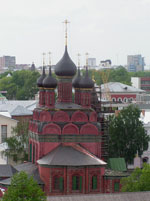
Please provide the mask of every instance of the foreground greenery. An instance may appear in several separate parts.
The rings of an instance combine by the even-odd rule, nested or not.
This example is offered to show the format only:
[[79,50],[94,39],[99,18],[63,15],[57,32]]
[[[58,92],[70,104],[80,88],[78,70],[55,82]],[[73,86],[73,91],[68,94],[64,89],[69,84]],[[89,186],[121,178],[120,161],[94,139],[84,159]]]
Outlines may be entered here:
[[148,164],[144,164],[144,165],[143,169],[137,168],[136,168],[130,176],[126,178],[122,178],[121,180],[122,188],[122,192],[133,192],[146,191],[150,191],[150,165]]
[[109,130],[109,157],[124,157],[126,161],[126,163],[131,163],[138,151],[139,156],[141,156],[143,152],[143,151],[147,150],[148,146],[148,141],[149,143],[150,138],[147,134],[143,126],[143,123],[139,120],[140,116],[140,110],[136,107],[134,105],[130,105],[122,110],[121,110],[117,117],[114,115],[110,117]]
[[8,188],[8,189],[4,195],[2,200],[5,201],[46,201],[46,197],[44,193],[37,183],[33,178],[33,177],[28,175],[24,172],[22,170],[22,172],[15,174],[11,179],[11,184]]
[[21,162],[29,160],[28,159],[28,139],[29,141],[28,134],[28,129],[29,125],[28,121],[20,121],[14,129],[13,127],[13,136],[6,139],[5,142],[7,142],[8,146],[8,149],[4,151],[5,156],[6,156],[16,162],[19,161]]

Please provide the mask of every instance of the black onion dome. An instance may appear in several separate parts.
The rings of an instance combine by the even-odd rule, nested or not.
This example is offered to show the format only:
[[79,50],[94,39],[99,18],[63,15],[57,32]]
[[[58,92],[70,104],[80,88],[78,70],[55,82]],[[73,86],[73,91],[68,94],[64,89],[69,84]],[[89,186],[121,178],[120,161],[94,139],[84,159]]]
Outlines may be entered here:
[[94,87],[94,83],[92,79],[90,78],[88,74],[88,70],[86,66],[86,69],[85,76],[81,79],[80,84],[80,88],[93,88]]
[[49,73],[45,78],[43,81],[43,87],[48,88],[56,88],[57,84],[57,80],[53,77],[52,78],[51,67],[49,67]]
[[67,46],[66,45],[64,54],[61,60],[56,64],[55,69],[55,74],[58,76],[74,76],[76,73],[76,68],[77,70],[76,66],[71,59],[69,55],[67,50]]
[[35,69],[35,64],[33,62],[30,69],[31,71],[35,71],[36,67]]
[[39,87],[43,87],[43,81],[46,76],[45,71],[45,67],[43,67],[43,71],[41,76],[37,79],[37,86]]
[[77,76],[73,79],[72,84],[74,88],[80,88],[80,83],[81,77],[80,72],[80,68],[78,68],[78,72]]

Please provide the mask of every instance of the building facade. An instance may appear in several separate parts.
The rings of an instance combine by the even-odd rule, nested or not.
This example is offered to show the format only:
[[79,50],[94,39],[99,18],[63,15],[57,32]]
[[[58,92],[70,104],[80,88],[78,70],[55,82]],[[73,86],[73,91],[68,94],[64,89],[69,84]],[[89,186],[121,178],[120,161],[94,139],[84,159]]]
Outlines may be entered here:
[[140,55],[128,55],[127,58],[127,62],[128,70],[129,72],[133,72],[144,71],[145,62],[144,61],[144,57],[141,56],[143,55],[138,54]]
[[[102,98],[106,99],[106,93],[109,93],[109,97],[110,96],[112,101],[115,102],[124,102],[124,103],[136,101],[140,99],[140,97],[141,97],[147,93],[143,90],[127,85],[123,84],[124,83],[114,82],[110,82],[105,84],[103,84],[101,85],[102,97]],[[106,85],[108,89],[106,92]]]
[[4,57],[0,57],[0,67],[1,69],[5,67],[15,67],[16,65],[16,60],[15,56],[2,56]]
[[[114,176],[105,173],[106,165],[102,149],[103,143],[102,138],[104,131],[100,122],[97,117],[97,113],[91,106],[91,92],[94,86],[93,82],[88,75],[88,69],[86,66],[86,72],[84,77],[80,76],[80,68],[76,76],[75,76],[77,69],[75,65],[69,56],[66,45],[65,52],[61,60],[55,65],[55,73],[57,77],[57,80],[51,75],[51,66],[49,70],[49,75],[46,76],[44,66],[42,75],[38,79],[37,84],[39,88],[39,103],[33,112],[33,118],[30,122],[29,129],[29,160],[33,163],[38,166],[39,173],[40,177],[44,183],[44,190],[47,195],[76,194],[105,193],[109,193],[118,192],[120,189],[120,175]],[[72,96],[72,87],[75,91],[74,100]],[[55,90],[57,86],[57,91]]]
[[96,67],[96,58],[88,58],[88,66],[91,67]]
[[131,77],[132,86],[136,87],[136,88],[144,90],[148,92],[150,92],[150,77]]

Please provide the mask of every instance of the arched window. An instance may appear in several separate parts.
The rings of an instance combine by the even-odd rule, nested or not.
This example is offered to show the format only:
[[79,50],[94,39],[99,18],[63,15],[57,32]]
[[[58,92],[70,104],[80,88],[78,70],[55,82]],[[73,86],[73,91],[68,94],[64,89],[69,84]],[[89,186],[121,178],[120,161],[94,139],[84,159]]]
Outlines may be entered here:
[[97,189],[97,176],[93,176],[92,179],[92,188],[93,190]]
[[123,100],[124,102],[128,102],[128,98],[125,97]]
[[127,100],[130,102],[134,101],[133,100],[133,98],[131,97]]
[[119,102],[122,102],[122,98],[120,96],[118,99]]
[[116,98],[113,97],[112,100],[114,102],[116,102]]
[[54,190],[56,190],[63,191],[64,187],[64,182],[63,177],[61,177],[55,176],[54,179]]
[[82,188],[82,176],[81,176],[76,175],[72,177],[72,190],[80,190],[81,192]]

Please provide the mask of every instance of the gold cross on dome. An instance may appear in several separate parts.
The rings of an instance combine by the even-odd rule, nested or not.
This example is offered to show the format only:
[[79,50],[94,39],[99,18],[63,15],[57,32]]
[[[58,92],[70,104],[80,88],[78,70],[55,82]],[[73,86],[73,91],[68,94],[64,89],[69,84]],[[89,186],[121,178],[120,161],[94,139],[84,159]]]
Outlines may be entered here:
[[78,55],[78,67],[80,67],[80,56],[81,56],[78,52],[77,57]]
[[88,61],[89,53],[84,54],[86,55],[86,65],[88,68]]
[[45,66],[45,55],[47,54],[43,53],[42,56],[43,54],[43,66]]
[[67,46],[67,37],[68,39],[67,30],[67,24],[71,23],[66,19],[63,23],[65,24],[65,46]]
[[51,66],[51,54],[53,53],[49,52],[48,51],[49,59],[49,66]]

